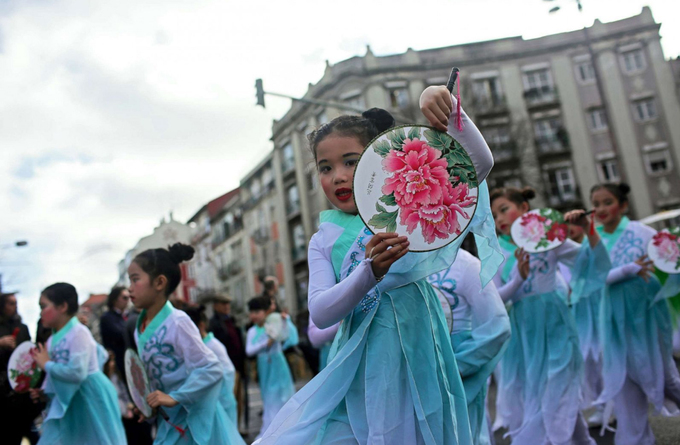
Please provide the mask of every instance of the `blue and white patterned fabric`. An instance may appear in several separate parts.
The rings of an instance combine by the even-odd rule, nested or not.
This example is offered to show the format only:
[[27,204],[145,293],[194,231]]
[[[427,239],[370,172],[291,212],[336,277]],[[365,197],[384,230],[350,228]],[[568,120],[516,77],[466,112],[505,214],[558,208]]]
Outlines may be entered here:
[[[146,317],[146,311],[142,311],[138,319],[135,335],[139,355],[145,365],[152,390],[160,390],[180,403],[172,408],[163,407],[169,418],[169,423],[157,416],[157,433],[154,444],[236,444],[241,445],[245,443],[241,437],[233,421],[229,419],[220,399],[225,382],[223,366],[215,355],[203,342],[196,326],[184,312],[174,309],[168,301],[160,312],[149,322],[145,330],[140,334],[140,326]],[[183,438],[173,425],[177,425],[187,431]]]

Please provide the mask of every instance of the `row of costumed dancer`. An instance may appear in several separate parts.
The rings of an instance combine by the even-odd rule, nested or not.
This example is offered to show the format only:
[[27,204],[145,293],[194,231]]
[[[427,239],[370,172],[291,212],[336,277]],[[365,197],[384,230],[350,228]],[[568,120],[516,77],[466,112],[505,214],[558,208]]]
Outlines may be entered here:
[[[426,88],[421,97],[421,109],[431,125],[452,135],[468,152],[480,182],[477,210],[460,237],[443,248],[429,252],[410,252],[408,238],[392,233],[371,234],[359,217],[352,195],[353,171],[365,147],[374,137],[395,125],[392,117],[385,110],[371,109],[359,116],[339,116],[308,135],[322,189],[335,209],[321,213],[319,230],[309,242],[309,338],[327,357],[323,370],[296,393],[281,349],[287,322],[273,324],[271,301],[259,296],[248,303],[252,323],[246,346],[248,355],[257,356],[259,381],[264,403],[263,427],[256,444],[491,444],[485,405],[487,382],[494,369],[499,369],[498,412],[514,444],[593,444],[582,411],[587,387],[593,403],[612,407],[618,420],[616,444],[646,444],[654,441],[647,419],[647,401],[661,412],[665,395],[677,402],[680,381],[670,353],[670,317],[663,301],[653,303],[659,287],[642,255],[653,230],[622,216],[626,209],[626,187],[600,186],[590,194],[601,227],[594,231],[581,209],[567,213],[566,220],[587,233],[583,244],[569,240],[555,250],[533,255],[516,248],[508,236],[511,223],[529,210],[530,190],[500,189],[490,194],[484,181],[493,165],[492,155],[480,132],[444,86]],[[225,351],[213,344],[200,313],[187,315],[166,302],[180,281],[179,263],[191,258],[193,249],[179,244],[167,249],[148,250],[137,256],[128,268],[131,296],[140,313],[135,337],[153,389],[147,400],[152,408],[163,408],[170,419],[157,418],[156,444],[243,444],[234,422],[230,374],[219,358]],[[100,378],[92,360],[96,353],[93,337],[73,319],[70,307],[50,298],[47,288],[40,303],[57,314],[51,343],[35,357],[48,374],[43,391],[35,394],[50,399],[41,443],[125,444],[115,400],[108,404],[112,389]],[[404,168],[425,172],[424,153],[405,147]],[[467,233],[474,234],[479,260],[459,248]],[[418,186],[429,187],[427,174],[422,174]],[[584,353],[591,369],[584,374]],[[408,186],[398,193],[414,193]]]

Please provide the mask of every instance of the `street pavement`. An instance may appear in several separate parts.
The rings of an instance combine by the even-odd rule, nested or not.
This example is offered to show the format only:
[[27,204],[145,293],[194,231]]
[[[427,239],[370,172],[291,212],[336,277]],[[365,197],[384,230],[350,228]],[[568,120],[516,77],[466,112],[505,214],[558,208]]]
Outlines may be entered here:
[[[650,422],[657,441],[656,445],[680,445],[680,417],[670,417],[654,416],[650,414]],[[249,434],[245,439],[248,444],[252,443],[259,432],[261,425],[262,402],[258,385],[251,382],[249,389],[250,407],[249,405],[250,419],[248,430]],[[590,433],[598,445],[614,445],[614,433],[607,431],[604,436],[600,436],[599,432],[599,428],[591,428]],[[496,445],[510,445],[510,439],[501,437],[505,431],[497,431],[495,435]],[[495,389],[492,385],[490,389],[490,396],[493,400],[495,396]],[[296,387],[298,390],[307,382],[296,382]],[[493,406],[489,407],[493,410]]]

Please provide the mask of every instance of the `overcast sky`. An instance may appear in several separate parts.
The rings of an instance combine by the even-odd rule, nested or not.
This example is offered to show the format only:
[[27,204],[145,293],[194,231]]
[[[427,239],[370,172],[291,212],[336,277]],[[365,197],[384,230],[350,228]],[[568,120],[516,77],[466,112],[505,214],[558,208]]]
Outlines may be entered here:
[[[584,0],[584,14],[579,16],[574,0],[559,0],[549,3],[540,0],[298,1],[138,1],[0,0],[0,246],[0,269],[6,289],[20,290],[19,309],[33,334],[38,315],[37,300],[41,289],[59,280],[75,284],[83,302],[91,292],[106,293],[117,278],[117,262],[170,211],[183,223],[209,200],[237,186],[240,178],[270,150],[271,120],[284,114],[290,103],[286,99],[267,98],[267,110],[254,106],[254,79],[262,77],[267,90],[301,96],[323,73],[326,58],[333,63],[364,52],[368,43],[376,55],[520,35],[529,38],[579,28],[597,18],[606,22],[639,14],[644,4],[649,4],[657,21],[662,23],[662,42],[667,58],[680,54],[680,8],[676,0]],[[17,240],[28,240],[29,247],[15,248],[4,246]],[[556,3],[563,7],[556,15],[546,13]]]

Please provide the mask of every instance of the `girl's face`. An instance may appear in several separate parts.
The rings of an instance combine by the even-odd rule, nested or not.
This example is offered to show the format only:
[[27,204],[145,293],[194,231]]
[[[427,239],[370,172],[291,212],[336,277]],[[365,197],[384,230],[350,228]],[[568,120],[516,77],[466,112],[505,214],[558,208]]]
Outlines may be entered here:
[[145,272],[137,263],[133,261],[128,268],[128,273],[130,281],[129,293],[132,303],[138,308],[143,309],[147,309],[153,305],[160,296],[164,298],[162,285],[159,286],[159,279],[152,281],[150,275]]
[[250,311],[249,314],[250,321],[254,324],[260,326],[264,323],[266,316],[266,312],[263,310],[257,310],[253,311]]
[[606,226],[614,223],[618,223],[628,206],[627,203],[621,205],[615,195],[605,188],[604,187],[596,190],[591,194],[591,201],[597,220]]
[[357,214],[357,209],[353,197],[353,178],[356,165],[364,148],[357,138],[331,135],[321,141],[316,147],[316,162],[322,189],[331,203],[341,211],[352,214]]
[[517,218],[529,210],[529,206],[527,202],[523,202],[520,206],[504,197],[498,197],[491,204],[492,213],[498,232],[505,235],[510,235],[510,232],[512,224]]
[[41,309],[41,317],[43,325],[48,328],[57,328],[66,316],[67,308],[67,304],[64,304],[57,306],[42,293],[39,300],[39,305]]

